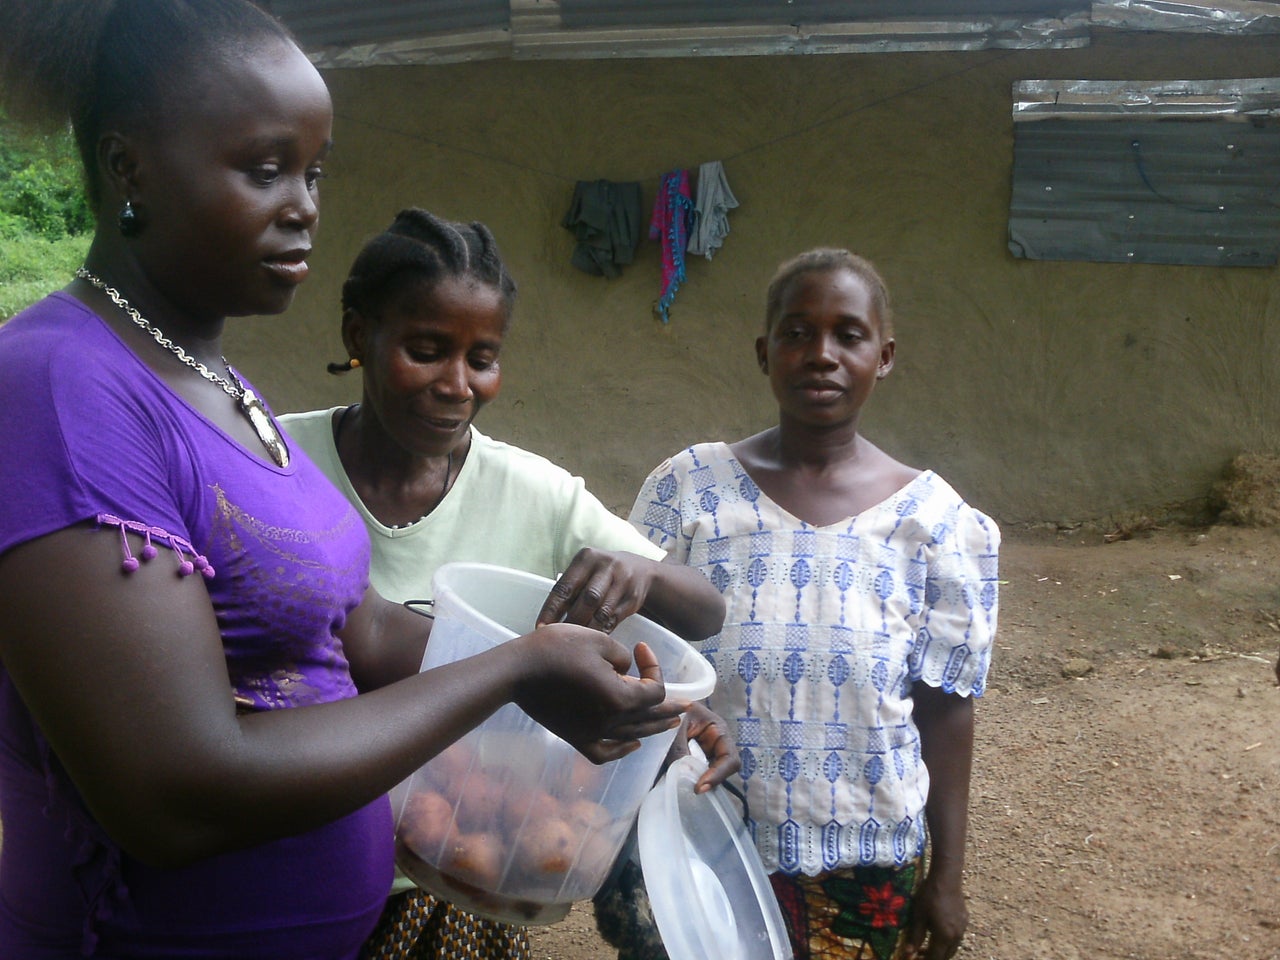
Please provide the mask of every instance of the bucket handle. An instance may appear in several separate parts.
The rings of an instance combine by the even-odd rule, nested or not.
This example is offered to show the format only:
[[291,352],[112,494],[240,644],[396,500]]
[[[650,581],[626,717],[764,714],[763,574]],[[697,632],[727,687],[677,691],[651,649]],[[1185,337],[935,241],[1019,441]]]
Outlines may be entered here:
[[736,786],[728,782],[725,782],[719,785],[727,792],[738,800],[742,807],[742,819],[744,824],[749,826],[750,822],[750,816],[748,802],[744,792]]
[[432,609],[434,606],[434,600],[430,599],[410,599],[403,601],[402,604],[406,609],[414,613],[429,619],[434,619],[434,613]]

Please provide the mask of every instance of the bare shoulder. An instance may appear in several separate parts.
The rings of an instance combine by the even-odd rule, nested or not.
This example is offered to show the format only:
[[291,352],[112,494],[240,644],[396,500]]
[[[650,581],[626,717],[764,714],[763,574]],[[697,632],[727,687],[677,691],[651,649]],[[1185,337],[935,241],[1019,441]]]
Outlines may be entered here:
[[777,428],[773,427],[730,444],[729,449],[733,456],[748,470],[757,469],[778,468],[776,453],[778,447],[776,436]]
[[895,459],[873,444],[864,441],[866,445],[863,462],[866,473],[866,481],[877,488],[886,492],[886,496],[905,487],[917,478],[923,470],[903,463]]

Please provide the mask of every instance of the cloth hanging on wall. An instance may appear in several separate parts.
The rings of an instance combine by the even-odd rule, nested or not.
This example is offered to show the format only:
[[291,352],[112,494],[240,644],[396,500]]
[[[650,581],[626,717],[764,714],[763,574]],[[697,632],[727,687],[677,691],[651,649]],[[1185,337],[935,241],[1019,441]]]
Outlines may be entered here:
[[649,232],[650,238],[661,241],[662,279],[661,293],[656,310],[664,324],[669,321],[669,309],[677,290],[686,277],[685,258],[693,212],[693,202],[687,170],[679,169],[668,172],[662,176],[654,206]]
[[597,180],[576,182],[571,204],[562,220],[562,226],[572,231],[578,240],[571,258],[572,264],[587,273],[614,278],[621,274],[623,266],[632,263],[641,238],[642,220],[641,184],[637,182],[618,182]]
[[722,246],[729,231],[727,212],[739,205],[727,182],[722,163],[718,160],[700,164],[698,172],[695,204],[688,253],[704,256],[710,260],[717,249]]

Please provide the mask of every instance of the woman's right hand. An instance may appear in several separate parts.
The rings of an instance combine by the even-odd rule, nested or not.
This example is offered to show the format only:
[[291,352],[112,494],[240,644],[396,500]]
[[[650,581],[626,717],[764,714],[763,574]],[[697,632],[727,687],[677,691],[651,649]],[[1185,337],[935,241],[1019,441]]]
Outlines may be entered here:
[[545,625],[504,645],[520,655],[522,666],[512,699],[535,720],[565,740],[596,764],[615,760],[639,748],[639,739],[677,727],[688,702],[667,699],[658,660],[646,643],[636,644],[634,655],[639,677],[627,676],[632,658],[625,645],[596,630],[564,623]]

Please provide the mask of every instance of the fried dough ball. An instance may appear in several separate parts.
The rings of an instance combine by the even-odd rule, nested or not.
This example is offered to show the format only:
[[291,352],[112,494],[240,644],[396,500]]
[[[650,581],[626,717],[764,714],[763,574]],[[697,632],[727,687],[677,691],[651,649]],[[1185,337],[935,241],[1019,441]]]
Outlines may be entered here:
[[502,815],[503,829],[508,837],[514,838],[525,824],[534,824],[562,818],[562,803],[544,790],[535,789],[528,791],[514,791],[507,796]]
[[433,857],[448,837],[453,823],[453,806],[446,797],[436,791],[421,791],[410,796],[406,803],[400,819],[399,831],[402,842],[420,856]]
[[440,865],[441,871],[461,880],[489,890],[496,885],[501,875],[504,850],[498,837],[489,832],[457,833],[446,846]]
[[456,805],[456,817],[459,829],[464,832],[477,832],[497,830],[506,797],[507,787],[501,780],[483,772],[475,771],[464,780]]
[[554,874],[567,872],[572,865],[581,837],[572,825],[563,819],[553,819],[537,822],[532,821],[527,822],[517,841],[516,854],[517,862],[524,871],[537,874]]
[[612,815],[604,806],[586,799],[577,799],[566,804],[565,816],[568,821],[586,831],[597,831],[608,827],[612,821]]

